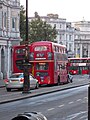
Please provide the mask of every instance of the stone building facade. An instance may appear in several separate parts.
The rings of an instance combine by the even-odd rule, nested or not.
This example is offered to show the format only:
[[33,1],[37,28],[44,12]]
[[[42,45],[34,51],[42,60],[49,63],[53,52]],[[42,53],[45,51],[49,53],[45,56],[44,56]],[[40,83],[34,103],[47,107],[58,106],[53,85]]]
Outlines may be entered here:
[[20,33],[19,29],[20,13],[20,0],[0,0],[0,79],[8,77],[10,75],[12,71],[12,54],[11,54],[13,51],[12,46],[17,45],[20,43]]
[[[45,21],[53,27],[56,26],[57,33],[58,31],[57,38],[56,37],[55,42],[66,45],[68,57],[90,57],[90,21],[86,21],[83,19],[82,21],[72,22],[74,23],[70,22],[67,22],[65,18],[59,18],[58,14],[47,14],[47,16],[38,16],[44,21]],[[34,17],[29,17],[29,21],[33,20],[31,19],[37,19]]]
[[74,41],[74,45],[75,55],[76,53],[75,57],[90,57],[90,21],[81,20],[83,21],[79,21],[74,23],[74,27],[78,30],[77,34],[75,36]]

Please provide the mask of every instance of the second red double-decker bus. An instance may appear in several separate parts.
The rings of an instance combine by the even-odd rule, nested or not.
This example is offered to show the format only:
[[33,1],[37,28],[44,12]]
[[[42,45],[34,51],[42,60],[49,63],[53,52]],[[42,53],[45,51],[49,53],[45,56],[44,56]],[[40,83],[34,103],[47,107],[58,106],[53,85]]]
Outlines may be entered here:
[[68,82],[67,75],[67,65],[68,61],[66,53],[66,47],[63,45],[62,45],[55,43],[47,41],[41,41],[39,42],[35,42],[31,44],[30,51],[31,51],[29,57],[29,61],[32,65],[32,73],[38,80],[40,85],[45,84],[51,85],[52,84],[66,83]]
[[[16,46],[15,47],[14,45],[12,54],[13,58],[13,73],[15,73],[22,72],[23,68],[23,66],[22,65],[18,65],[15,63],[19,60],[21,60],[25,59],[25,45],[18,45]],[[30,45],[28,45],[29,49],[30,52]]]
[[90,64],[90,58],[68,58],[68,71],[69,73],[74,75],[77,74],[88,74],[90,69],[89,70]]

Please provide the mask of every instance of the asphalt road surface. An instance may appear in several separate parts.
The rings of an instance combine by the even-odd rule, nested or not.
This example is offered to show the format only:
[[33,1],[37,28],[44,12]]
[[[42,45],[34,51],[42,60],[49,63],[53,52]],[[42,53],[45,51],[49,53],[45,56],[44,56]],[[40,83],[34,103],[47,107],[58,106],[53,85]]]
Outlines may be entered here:
[[0,120],[10,120],[14,117],[21,113],[27,112],[31,112],[34,111],[39,112],[46,116],[48,120],[87,120],[88,116],[88,85],[85,86],[76,88],[74,88],[57,92],[32,98],[30,98],[14,102],[7,103],[5,104],[1,104],[0,107]]

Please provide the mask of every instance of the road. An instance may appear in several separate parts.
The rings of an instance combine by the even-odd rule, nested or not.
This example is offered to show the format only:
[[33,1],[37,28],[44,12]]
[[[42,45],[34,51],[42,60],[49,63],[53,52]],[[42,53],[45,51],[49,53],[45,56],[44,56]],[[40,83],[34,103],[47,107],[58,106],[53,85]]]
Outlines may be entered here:
[[40,87],[39,89],[31,90],[31,94],[24,95],[24,93],[22,96],[22,91],[18,91],[16,90],[9,92],[6,91],[5,86],[4,88],[0,88],[0,104],[8,102],[11,102],[13,100],[14,101],[27,98],[30,97],[39,96],[43,94],[47,94],[53,92],[60,91],[66,89],[70,89],[70,88],[79,86],[83,85],[87,84],[85,85],[89,84],[89,82],[88,75],[75,75],[72,83],[62,85],[58,86],[46,87]]
[[87,120],[88,108],[87,103],[88,105],[88,100],[87,95],[88,91],[88,87],[86,84],[86,86],[75,88],[70,89],[57,92],[44,95],[32,98],[30,98],[14,102],[3,104],[0,105],[0,120],[10,120],[18,114],[26,112],[30,112],[35,111],[39,112],[46,116],[48,120]]

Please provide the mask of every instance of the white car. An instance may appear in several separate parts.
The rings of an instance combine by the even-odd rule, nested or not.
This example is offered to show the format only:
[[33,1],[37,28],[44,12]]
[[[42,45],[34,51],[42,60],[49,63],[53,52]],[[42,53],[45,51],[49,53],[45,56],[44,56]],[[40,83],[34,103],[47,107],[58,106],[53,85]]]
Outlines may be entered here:
[[[11,89],[19,89],[23,90],[24,77],[23,73],[15,73],[13,74],[9,77],[9,78],[4,80],[7,91],[11,91]],[[30,88],[39,88],[39,84],[37,79],[31,74],[29,75],[30,83]]]

